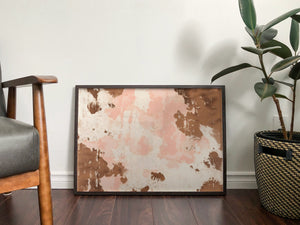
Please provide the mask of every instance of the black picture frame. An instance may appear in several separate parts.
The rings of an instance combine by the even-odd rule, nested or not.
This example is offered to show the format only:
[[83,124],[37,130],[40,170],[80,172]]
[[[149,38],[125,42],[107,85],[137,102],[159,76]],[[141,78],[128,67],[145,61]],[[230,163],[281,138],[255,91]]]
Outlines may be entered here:
[[[226,121],[225,98],[225,86],[221,85],[75,85],[75,120],[74,143],[74,194],[77,195],[169,195],[174,196],[191,195],[201,195],[199,196],[207,195],[211,196],[220,195],[225,195],[227,186],[226,172],[227,168],[226,161]],[[194,191],[183,191],[165,192],[161,191],[143,192],[122,191],[118,192],[114,191],[87,192],[83,191],[78,191],[77,185],[78,173],[78,164],[77,166],[78,158],[78,119],[79,114],[78,109],[79,90],[81,89],[218,89],[221,91],[222,101],[222,138],[222,150],[223,154],[222,161],[223,187],[222,191],[211,192],[211,191],[198,192]]]

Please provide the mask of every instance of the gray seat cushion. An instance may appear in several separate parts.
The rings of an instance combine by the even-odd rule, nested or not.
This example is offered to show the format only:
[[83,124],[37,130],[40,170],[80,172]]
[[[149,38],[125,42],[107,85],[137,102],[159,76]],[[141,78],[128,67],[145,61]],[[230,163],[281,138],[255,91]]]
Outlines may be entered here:
[[18,174],[37,170],[39,167],[39,137],[38,132],[33,126],[5,117],[0,117],[0,177],[5,177]]

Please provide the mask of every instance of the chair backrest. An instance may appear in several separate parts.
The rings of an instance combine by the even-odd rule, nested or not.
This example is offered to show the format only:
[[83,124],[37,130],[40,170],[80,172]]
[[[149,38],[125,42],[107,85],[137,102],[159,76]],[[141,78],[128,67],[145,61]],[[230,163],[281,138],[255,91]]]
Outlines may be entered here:
[[1,82],[2,82],[2,78],[1,67],[0,65],[0,116],[6,116],[5,101],[4,95]]

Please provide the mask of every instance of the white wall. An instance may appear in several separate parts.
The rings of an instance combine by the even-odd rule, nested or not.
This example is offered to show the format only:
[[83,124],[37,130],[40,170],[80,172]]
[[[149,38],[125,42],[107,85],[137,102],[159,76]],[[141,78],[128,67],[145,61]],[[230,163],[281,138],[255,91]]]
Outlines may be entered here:
[[[74,95],[74,85],[79,84],[209,84],[212,75],[225,67],[249,60],[250,62],[257,63],[257,59],[250,54],[240,50],[240,46],[246,46],[251,44],[240,18],[237,0],[183,0],[42,0],[0,0],[0,56],[2,65],[4,80],[16,78],[23,75],[38,74],[52,74],[58,76],[59,84],[45,86],[45,92],[51,167],[55,187],[71,187],[73,169]],[[229,176],[229,187],[253,187],[253,133],[258,130],[271,128],[275,108],[270,100],[264,100],[262,104],[252,89],[260,74],[250,69],[241,73],[232,75],[230,79],[220,79],[216,84],[226,84],[227,142],[227,165]],[[292,8],[300,7],[299,0],[255,0],[259,23],[263,24]],[[18,119],[28,122],[32,122],[31,95],[30,88],[18,89]],[[284,31],[279,35],[281,40],[288,41],[289,21],[276,26]],[[299,124],[300,114],[297,114],[296,128],[300,129]],[[284,114],[288,115],[286,110],[288,103],[283,104]],[[275,57],[269,57],[266,61],[273,62]]]

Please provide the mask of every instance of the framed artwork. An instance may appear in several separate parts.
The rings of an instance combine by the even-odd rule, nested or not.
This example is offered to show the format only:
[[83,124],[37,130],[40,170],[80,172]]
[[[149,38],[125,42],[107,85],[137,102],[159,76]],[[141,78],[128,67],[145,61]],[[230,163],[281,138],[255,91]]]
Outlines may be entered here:
[[74,193],[84,195],[129,194],[154,194],[181,195],[185,194],[200,195],[224,195],[226,191],[225,94],[225,86],[109,86],[81,85],[75,87],[75,150]]

